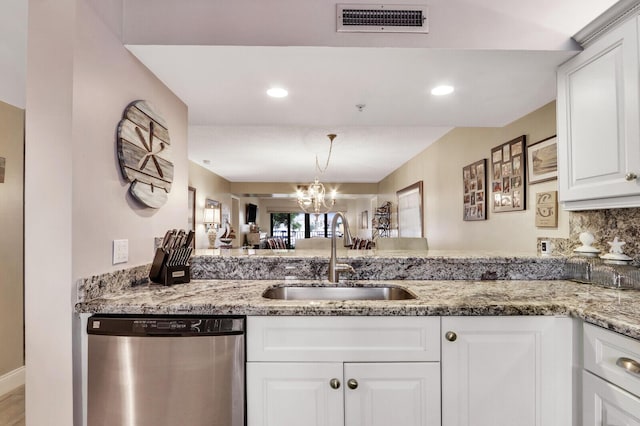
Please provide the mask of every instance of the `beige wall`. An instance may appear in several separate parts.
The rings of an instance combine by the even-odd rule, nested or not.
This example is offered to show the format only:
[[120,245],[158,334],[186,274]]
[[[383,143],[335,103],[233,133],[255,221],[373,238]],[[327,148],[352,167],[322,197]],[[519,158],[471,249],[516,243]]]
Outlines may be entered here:
[[24,365],[23,336],[23,196],[24,150],[24,110],[0,101],[0,157],[4,157],[6,161],[4,183],[0,183],[0,236],[0,306],[0,373],[0,377]]
[[[453,130],[380,182],[379,187],[380,203],[389,200],[397,207],[396,191],[421,180],[424,184],[424,217],[425,235],[428,239],[430,249],[504,250],[521,253],[535,253],[537,236],[568,238],[569,233],[568,212],[559,211],[559,225],[557,229],[536,228],[534,224],[534,197],[536,192],[557,190],[557,180],[527,186],[526,211],[516,212],[493,213],[488,205],[488,219],[484,221],[468,222],[462,220],[462,167],[483,158],[489,159],[491,148],[525,134],[529,145],[556,134],[555,101],[501,128],[458,128]],[[395,214],[392,223],[396,224]]]
[[[153,239],[169,228],[184,228],[187,224],[187,107],[135,58],[124,47],[85,0],[61,0],[53,2],[30,2],[29,6],[25,186],[25,270],[26,386],[27,425],[69,425],[78,424],[80,412],[74,412],[74,397],[80,396],[78,337],[81,329],[73,314],[76,282],[79,278],[149,263],[153,254]],[[174,168],[173,187],[166,205],[157,210],[141,207],[128,194],[129,184],[122,180],[117,161],[115,142],[116,128],[126,105],[136,99],[148,99],[169,124]],[[129,263],[112,266],[112,239],[129,239]],[[122,1],[107,1],[102,6],[116,12]],[[76,410],[83,406],[76,400]]]
[[[208,248],[208,240],[205,227],[203,223],[205,200],[210,199],[218,201],[230,212],[232,202],[230,192],[230,183],[225,179],[203,167],[189,160],[189,177],[188,175],[189,186],[196,188],[196,248]],[[235,233],[238,234],[238,228]],[[238,238],[235,239],[237,244]]]

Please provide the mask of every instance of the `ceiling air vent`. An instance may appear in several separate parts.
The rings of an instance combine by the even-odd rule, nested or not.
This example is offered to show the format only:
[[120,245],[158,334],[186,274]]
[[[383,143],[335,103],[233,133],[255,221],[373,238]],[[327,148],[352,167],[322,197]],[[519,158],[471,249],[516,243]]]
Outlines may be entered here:
[[398,5],[379,5],[357,4],[337,4],[337,32],[409,32],[428,33],[427,6],[414,5],[410,6]]

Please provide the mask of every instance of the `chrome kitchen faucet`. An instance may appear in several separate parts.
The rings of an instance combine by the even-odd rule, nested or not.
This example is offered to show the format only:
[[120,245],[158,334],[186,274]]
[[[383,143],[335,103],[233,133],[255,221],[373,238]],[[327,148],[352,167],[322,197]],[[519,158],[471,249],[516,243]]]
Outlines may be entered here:
[[331,253],[328,271],[328,281],[332,283],[338,283],[339,279],[339,272],[348,272],[355,273],[355,271],[351,265],[343,263],[337,263],[336,246],[336,233],[337,221],[339,217],[342,219],[344,229],[344,233],[343,237],[344,241],[343,245],[346,247],[350,247],[353,243],[349,228],[348,222],[345,216],[342,212],[336,212],[331,223]]

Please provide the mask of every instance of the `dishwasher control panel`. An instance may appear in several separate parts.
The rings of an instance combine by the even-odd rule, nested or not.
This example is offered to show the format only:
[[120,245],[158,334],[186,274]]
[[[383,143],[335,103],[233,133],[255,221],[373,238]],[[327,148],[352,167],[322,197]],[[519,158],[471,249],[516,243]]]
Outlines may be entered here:
[[175,336],[198,335],[244,334],[244,317],[228,317],[178,316],[150,317],[108,316],[95,315],[90,317],[87,326],[87,334],[102,335],[141,336]]

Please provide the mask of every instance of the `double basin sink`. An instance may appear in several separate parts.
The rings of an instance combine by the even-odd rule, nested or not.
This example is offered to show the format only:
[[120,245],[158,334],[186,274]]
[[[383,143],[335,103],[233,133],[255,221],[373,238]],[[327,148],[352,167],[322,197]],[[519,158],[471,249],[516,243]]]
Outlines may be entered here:
[[321,286],[311,286],[289,285],[287,286],[278,286],[270,287],[264,291],[262,296],[265,298],[279,300],[338,300],[342,301],[351,300],[403,300],[414,299],[417,297],[405,288],[385,285],[377,286],[354,286],[350,287],[333,285]]

